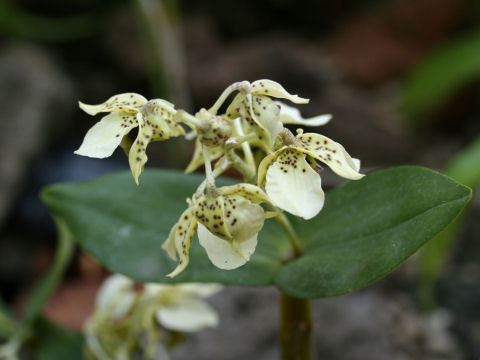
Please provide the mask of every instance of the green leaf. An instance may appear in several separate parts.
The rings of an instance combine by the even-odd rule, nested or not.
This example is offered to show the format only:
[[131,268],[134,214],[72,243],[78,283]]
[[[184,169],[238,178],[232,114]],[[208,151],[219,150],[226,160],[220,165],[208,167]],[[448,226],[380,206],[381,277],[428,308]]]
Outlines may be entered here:
[[315,219],[309,221],[291,220],[302,242],[303,255],[294,261],[286,262],[291,250],[288,240],[274,220],[268,220],[259,235],[259,244],[251,261],[239,269],[230,271],[219,270],[211,265],[203,249],[194,241],[190,264],[185,272],[172,280],[164,278],[175,266],[160,246],[167,236],[170,229],[186,206],[184,199],[192,193],[203,177],[162,170],[145,172],[139,187],[135,186],[128,172],[112,174],[87,183],[54,185],[43,191],[42,198],[55,214],[62,217],[81,245],[113,271],[122,273],[140,281],[179,282],[193,281],[255,286],[275,284],[288,295],[308,298],[340,295],[363,287],[390,272],[447,225],[458,213],[470,197],[470,190],[450,179],[433,171],[417,167],[400,167],[370,173],[362,180],[348,183],[328,193],[325,208]]
[[39,360],[83,360],[83,338],[81,334],[67,330],[44,318],[40,318],[35,322],[34,331],[34,349],[36,356],[35,358]]
[[328,193],[324,210],[314,219],[308,222],[296,219],[293,224],[303,242],[303,256],[281,268],[274,281],[280,290],[294,297],[310,298],[336,296],[355,291],[366,286],[394,270],[420,247],[444,228],[455,218],[471,197],[471,190],[447,177],[428,169],[406,166],[372,172],[360,181],[350,182]]
[[[186,175],[176,171],[159,170],[143,172],[139,187],[133,183],[130,172],[114,173],[84,184],[60,184],[47,188],[42,194],[42,198],[54,213],[65,220],[80,245],[97,258],[112,271],[122,273],[141,282],[185,282],[189,281],[208,282],[218,282],[227,284],[259,286],[272,284],[274,275],[289,250],[288,240],[274,220],[267,221],[261,233],[261,240],[254,255],[247,265],[233,271],[221,271],[210,263],[203,248],[195,240],[191,250],[191,261],[186,271],[172,280],[164,277],[177,266],[161,247],[170,230],[186,207],[186,198],[190,197],[204,178],[195,174]],[[222,180],[219,184],[233,183]]]
[[462,86],[466,85],[471,81],[480,77],[480,33],[478,30],[473,33],[464,36],[456,40],[445,46],[422,63],[411,75],[405,86],[402,103],[402,107],[405,112],[410,115],[414,115],[426,111],[430,109],[453,94]]

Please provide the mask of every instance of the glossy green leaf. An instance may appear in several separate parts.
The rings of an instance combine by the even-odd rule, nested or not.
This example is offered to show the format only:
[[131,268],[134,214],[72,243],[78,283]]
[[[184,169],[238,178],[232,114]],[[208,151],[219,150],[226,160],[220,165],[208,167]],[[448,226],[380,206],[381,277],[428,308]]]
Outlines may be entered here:
[[139,281],[184,282],[191,281],[207,282],[211,281],[237,285],[267,285],[273,283],[273,277],[289,249],[288,241],[279,226],[272,220],[267,221],[261,233],[261,240],[254,255],[247,265],[235,270],[221,271],[210,263],[203,248],[195,240],[192,246],[190,264],[185,272],[171,280],[165,277],[176,265],[161,247],[170,230],[186,207],[186,198],[190,197],[204,177],[196,175],[186,175],[176,171],[159,170],[144,172],[139,187],[134,184],[128,171],[108,175],[87,183],[58,185],[47,188],[41,196],[54,213],[64,219],[80,244],[112,271],[122,273]]
[[274,281],[279,289],[292,296],[304,298],[326,297],[339,295],[355,291],[390,273],[426,242],[432,238],[455,218],[471,197],[471,190],[434,171],[418,167],[400,167],[372,172],[360,181],[350,182],[328,193],[325,207],[319,216],[309,222],[296,220],[294,226],[303,242],[305,255],[281,268]]
[[430,109],[453,94],[461,87],[480,77],[480,31],[475,32],[456,39],[425,60],[419,67],[414,70],[406,84],[404,91],[402,105],[403,110],[410,115],[414,115]]
[[142,281],[177,282],[188,281],[215,282],[238,285],[276,285],[287,294],[299,297],[319,297],[340,295],[363,287],[391,271],[447,225],[458,213],[470,197],[470,190],[450,179],[433,171],[417,167],[400,167],[370,173],[362,180],[348,183],[328,193],[325,208],[315,219],[309,221],[293,220],[305,253],[295,261],[286,262],[291,252],[288,240],[274,220],[268,220],[259,236],[259,245],[251,261],[239,269],[230,271],[219,270],[211,265],[202,248],[194,241],[190,265],[184,273],[170,281],[165,276],[175,265],[160,247],[172,226],[185,207],[184,199],[192,193],[203,178],[171,171],[146,171],[140,185],[136,187],[127,172],[108,175],[88,183],[55,185],[45,190],[41,196],[54,213],[63,218],[81,245],[112,270]]
[[33,342],[36,359],[41,360],[83,360],[83,338],[81,334],[65,329],[44,318],[40,318],[35,322],[34,331],[34,338]]

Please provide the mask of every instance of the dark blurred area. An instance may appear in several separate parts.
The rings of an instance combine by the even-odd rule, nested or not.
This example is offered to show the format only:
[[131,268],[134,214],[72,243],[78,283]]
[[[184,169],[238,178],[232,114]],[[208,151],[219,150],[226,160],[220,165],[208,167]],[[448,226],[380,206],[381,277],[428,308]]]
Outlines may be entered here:
[[[352,156],[360,158],[365,171],[402,164],[416,164],[441,170],[456,153],[480,135],[480,71],[469,73],[427,106],[419,100],[439,88],[428,83],[409,101],[409,81],[430,57],[467,34],[480,34],[480,3],[476,0],[358,0],[322,1],[266,0],[262,1],[86,0],[3,0],[0,4],[0,147],[2,155],[0,189],[0,299],[18,310],[33,284],[51,263],[56,236],[53,221],[38,196],[42,187],[54,182],[83,181],[111,171],[127,169],[129,163],[119,148],[110,159],[91,159],[74,155],[86,132],[100,117],[90,117],[78,108],[77,101],[96,105],[121,92],[137,92],[148,98],[162,97],[191,112],[211,106],[224,88],[236,81],[266,78],[280,82],[289,92],[311,99],[301,110],[305,116],[333,113],[333,121],[317,131],[343,144]],[[419,270],[415,258],[383,281],[358,294],[317,302],[317,352],[321,359],[474,359],[480,358],[480,297],[479,198],[474,194],[472,209],[437,287],[439,310],[431,316],[421,313],[415,298]],[[215,332],[201,333],[176,354],[180,360],[195,348],[203,354],[197,358],[275,358],[275,325],[262,326],[271,319],[270,292],[261,291],[257,303],[237,289],[225,294],[225,318],[221,330],[225,341],[212,351]],[[79,250],[63,285],[45,311],[49,317],[69,328],[79,329],[84,318],[91,312],[94,293],[106,273],[95,261]],[[194,147],[180,139],[149,146],[149,166],[185,168]],[[258,325],[243,324],[257,339],[249,350],[233,346],[235,354],[223,355],[235,341],[235,331],[228,339],[228,323],[237,321],[232,312]],[[336,185],[338,178],[325,176],[326,188]],[[458,62],[454,59],[445,64],[445,73]],[[325,316],[328,322],[322,331]]]

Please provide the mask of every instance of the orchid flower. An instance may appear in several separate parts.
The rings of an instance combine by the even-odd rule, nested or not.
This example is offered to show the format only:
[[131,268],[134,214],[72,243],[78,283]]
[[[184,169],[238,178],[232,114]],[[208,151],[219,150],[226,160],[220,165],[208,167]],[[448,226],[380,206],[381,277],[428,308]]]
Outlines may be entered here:
[[[143,96],[133,93],[124,93],[112,97],[102,104],[96,105],[89,105],[79,102],[80,108],[90,115],[95,115],[102,112],[110,113],[104,117],[88,131],[79,149],[74,152],[75,154],[97,158],[103,158],[111,156],[114,151],[120,144],[128,154],[130,167],[136,184],[147,160],[146,147],[150,142],[162,140],[181,135],[185,133],[182,127],[177,123],[173,121],[173,116],[176,112],[174,105],[164,100],[156,99],[148,101]],[[127,136],[131,130],[138,127],[138,135],[133,143],[129,142]]]
[[240,117],[243,121],[244,133],[256,132],[258,136],[258,140],[254,143],[268,151],[274,143],[277,136],[283,129],[283,124],[279,119],[280,107],[271,97],[275,98],[286,99],[294,103],[301,104],[308,103],[309,100],[290,94],[279,84],[271,80],[264,79],[255,81],[251,84],[246,81],[235,83],[228,87],[210,110],[214,114],[232,91],[240,90],[226,110],[226,116],[231,119]]
[[177,260],[177,253],[179,258],[178,266],[167,276],[173,277],[179,274],[187,267],[189,260],[189,252],[192,240],[198,225],[198,235],[200,244],[204,247],[211,262],[216,266],[222,269],[235,269],[245,264],[254,252],[257,244],[257,236],[263,226],[266,215],[259,203],[264,202],[270,202],[263,190],[253,184],[239,184],[231,186],[225,186],[217,189],[218,196],[203,195],[193,202],[181,216],[178,222],[173,226],[167,239],[162,246],[173,260]]
[[312,218],[318,214],[324,205],[324,193],[321,187],[321,179],[318,173],[322,168],[317,162],[318,161],[327,165],[338,175],[348,179],[358,180],[364,176],[359,173],[359,160],[351,158],[342,145],[322,135],[311,133],[300,133],[292,140],[292,144],[281,148],[265,157],[259,165],[258,178],[258,186],[265,186],[265,191],[272,203],[281,209],[306,219]]
[[95,313],[86,322],[84,330],[87,349],[96,359],[130,359],[134,350],[140,348],[146,358],[151,358],[145,355],[161,351],[164,357],[168,359],[168,355],[160,342],[164,329],[172,331],[191,332],[217,326],[219,321],[217,313],[203,299],[219,292],[223,287],[216,284],[207,284],[187,283],[175,285],[168,285],[148,283],[138,287],[133,280],[120,274],[114,274],[105,280],[97,294]]

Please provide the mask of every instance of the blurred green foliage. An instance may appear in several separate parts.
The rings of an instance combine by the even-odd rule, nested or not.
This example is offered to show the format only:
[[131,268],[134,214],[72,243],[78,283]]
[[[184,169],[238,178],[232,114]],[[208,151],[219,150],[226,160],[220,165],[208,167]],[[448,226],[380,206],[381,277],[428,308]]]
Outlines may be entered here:
[[480,31],[477,30],[473,32],[460,37],[445,45],[434,54],[429,57],[415,69],[407,81],[404,89],[403,98],[401,102],[401,108],[408,116],[412,116],[421,114],[431,110],[452,95],[463,86],[467,85],[471,82],[480,78]]
[[89,36],[95,33],[98,28],[98,22],[95,16],[91,14],[73,15],[60,17],[44,16],[28,12],[3,0],[0,4],[0,33],[8,37],[50,42],[66,42]]
[[[466,209],[445,229],[440,233],[425,246],[421,254],[421,261],[420,265],[421,273],[421,277],[418,292],[419,300],[422,307],[427,310],[431,309],[436,307],[435,292],[435,285],[455,245],[455,240],[467,217],[468,213],[468,209]],[[475,141],[451,159],[445,170],[446,174],[461,183],[474,189],[480,185],[480,136]]]

